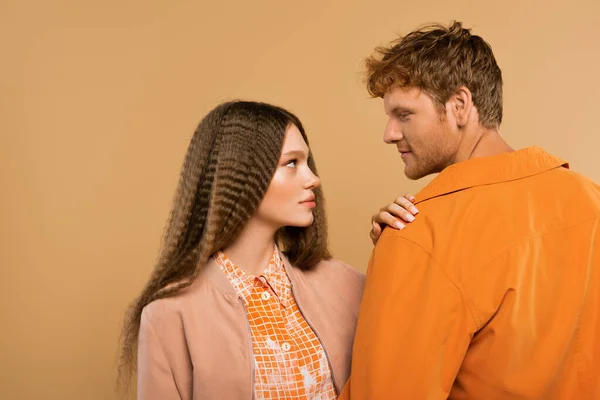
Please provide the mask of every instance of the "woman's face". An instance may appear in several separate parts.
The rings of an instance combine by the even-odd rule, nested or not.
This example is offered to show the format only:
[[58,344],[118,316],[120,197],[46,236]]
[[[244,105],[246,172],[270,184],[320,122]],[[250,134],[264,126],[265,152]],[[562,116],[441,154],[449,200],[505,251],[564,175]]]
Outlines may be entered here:
[[313,190],[320,185],[320,180],[310,169],[307,162],[309,154],[309,149],[296,125],[290,124],[286,131],[281,157],[277,168],[263,200],[259,207],[255,217],[260,219],[277,229],[286,226],[307,227],[313,223],[313,211],[316,205]]

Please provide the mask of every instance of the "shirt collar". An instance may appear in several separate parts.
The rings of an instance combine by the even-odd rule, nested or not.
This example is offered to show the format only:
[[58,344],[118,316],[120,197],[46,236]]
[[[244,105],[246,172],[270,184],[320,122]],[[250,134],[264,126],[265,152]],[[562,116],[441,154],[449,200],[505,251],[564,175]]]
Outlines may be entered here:
[[424,188],[416,196],[415,204],[450,193],[474,187],[516,180],[539,174],[560,167],[570,168],[568,163],[546,152],[538,146],[534,146],[520,150],[487,157],[475,158],[452,165],[446,168]]
[[291,285],[288,277],[281,257],[277,246],[276,246],[272,257],[268,265],[261,275],[269,284],[277,296],[284,307],[288,306],[291,293]]
[[248,273],[234,264],[224,253],[220,251],[215,254],[214,258],[218,266],[225,274],[239,296],[245,299],[252,293],[257,284],[256,280],[260,280],[269,285],[283,306],[288,307],[291,294],[291,286],[290,281],[287,275],[285,266],[277,246],[275,246],[274,252],[267,266],[258,277]]
[[218,266],[225,274],[230,283],[239,297],[245,299],[252,293],[256,278],[235,265],[222,251],[218,251],[213,257]]

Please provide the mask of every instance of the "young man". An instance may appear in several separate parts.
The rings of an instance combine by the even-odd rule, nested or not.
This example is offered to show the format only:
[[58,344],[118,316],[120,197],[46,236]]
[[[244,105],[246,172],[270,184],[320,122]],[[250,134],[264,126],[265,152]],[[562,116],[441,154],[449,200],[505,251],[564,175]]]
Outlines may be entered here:
[[367,62],[367,88],[374,97],[382,97],[388,118],[383,141],[396,146],[405,165],[405,175],[414,180],[436,172],[440,174],[415,197],[421,215],[404,230],[385,229],[371,256],[354,345],[351,377],[340,399],[600,399],[600,185],[569,170],[567,163],[536,147],[515,151],[500,137],[499,128],[502,118],[502,77],[489,44],[456,22],[448,27],[435,25],[410,33],[387,48],[380,48]]

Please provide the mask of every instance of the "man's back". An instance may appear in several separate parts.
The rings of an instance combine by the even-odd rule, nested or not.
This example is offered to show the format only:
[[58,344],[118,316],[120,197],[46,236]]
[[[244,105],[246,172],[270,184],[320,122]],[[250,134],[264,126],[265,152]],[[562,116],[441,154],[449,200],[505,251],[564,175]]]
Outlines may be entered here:
[[561,162],[536,147],[483,159],[475,159],[449,167],[416,197],[421,216],[404,231],[385,230],[374,252],[370,264],[354,350],[351,390],[353,398],[375,398],[379,395],[407,398],[547,399],[600,398],[600,324],[600,186],[562,167]]

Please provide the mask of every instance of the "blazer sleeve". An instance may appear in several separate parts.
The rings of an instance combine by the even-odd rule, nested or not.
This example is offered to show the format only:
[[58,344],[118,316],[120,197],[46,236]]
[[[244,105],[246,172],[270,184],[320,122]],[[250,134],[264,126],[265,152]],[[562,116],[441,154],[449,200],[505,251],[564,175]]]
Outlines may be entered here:
[[142,313],[138,344],[138,363],[137,396],[138,400],[182,400],[177,388],[171,366],[169,363],[164,350],[164,345],[161,341],[155,330],[155,324],[152,319],[152,310],[145,307]]

